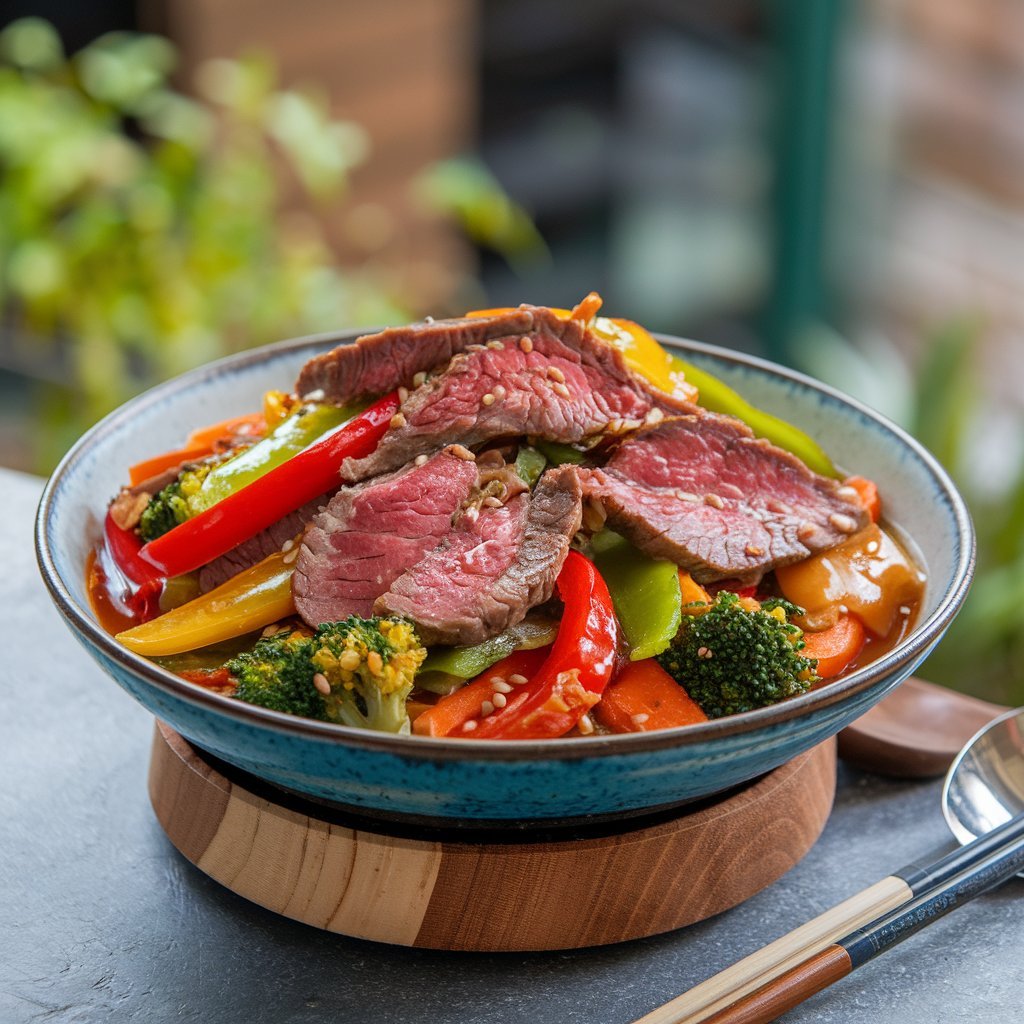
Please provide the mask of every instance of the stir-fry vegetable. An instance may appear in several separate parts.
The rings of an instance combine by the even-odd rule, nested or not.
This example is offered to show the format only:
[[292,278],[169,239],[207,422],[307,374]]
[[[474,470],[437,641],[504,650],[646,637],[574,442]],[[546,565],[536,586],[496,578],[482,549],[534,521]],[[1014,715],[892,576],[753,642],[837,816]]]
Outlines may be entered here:
[[347,458],[359,458],[371,453],[387,429],[399,405],[397,394],[393,393],[376,402],[344,426],[196,516],[143,547],[140,555],[165,575],[172,576],[191,571],[213,560],[303,505],[335,488],[341,463]]
[[681,621],[681,593],[678,567],[674,563],[650,558],[641,553],[622,537],[610,530],[605,530],[591,538],[591,544],[596,564],[608,586],[619,622],[630,650],[630,661],[637,661],[653,657],[666,649],[677,632]]
[[337,428],[357,414],[361,407],[342,407],[322,404],[302,407],[278,425],[268,436],[212,470],[204,479],[198,491],[188,502],[190,514],[194,516],[247,486],[296,455],[330,430]]
[[286,555],[279,551],[211,591],[152,620],[117,634],[118,641],[136,653],[151,657],[177,654],[223,641],[273,623],[294,613],[291,584],[293,565],[285,561]]
[[595,717],[614,733],[643,732],[690,725],[707,721],[708,717],[696,702],[689,697],[684,688],[652,658],[629,663],[606,690],[594,712]]

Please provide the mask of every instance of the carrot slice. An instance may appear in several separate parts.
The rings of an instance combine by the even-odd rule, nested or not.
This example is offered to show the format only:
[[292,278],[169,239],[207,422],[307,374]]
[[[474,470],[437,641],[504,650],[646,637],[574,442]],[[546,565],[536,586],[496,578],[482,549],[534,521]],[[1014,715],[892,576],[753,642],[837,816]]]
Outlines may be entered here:
[[550,651],[550,646],[535,649],[515,651],[492,666],[480,675],[417,716],[413,722],[413,732],[418,735],[433,736],[446,736],[459,731],[466,722],[473,718],[479,718],[483,701],[493,698],[495,681],[509,682],[511,676],[519,675],[529,680],[541,666]]
[[858,476],[851,476],[844,480],[844,485],[852,488],[856,491],[861,502],[867,511],[872,522],[878,522],[881,515],[881,502],[877,487],[874,482],[866,478]]
[[705,589],[693,579],[688,571],[680,569],[679,574],[679,580],[681,595],[681,603],[684,609],[689,604],[711,604],[711,598]]
[[707,716],[678,683],[652,658],[629,663],[605,691],[600,702],[592,712],[604,726],[617,733],[650,731],[694,724],[708,720]]
[[833,678],[845,670],[861,651],[866,638],[866,630],[860,620],[851,614],[842,614],[834,625],[822,631],[804,633],[805,646],[800,653],[805,657],[818,659],[817,674],[823,679]]
[[202,458],[212,453],[212,445],[197,445],[166,452],[142,461],[130,467],[129,472],[130,485],[134,486],[182,463]]

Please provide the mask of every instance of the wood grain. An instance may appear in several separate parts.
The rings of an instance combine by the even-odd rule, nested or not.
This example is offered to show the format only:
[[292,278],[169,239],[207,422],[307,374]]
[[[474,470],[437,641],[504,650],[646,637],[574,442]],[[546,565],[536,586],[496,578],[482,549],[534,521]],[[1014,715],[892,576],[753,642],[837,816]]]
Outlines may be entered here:
[[832,945],[814,955],[762,988],[708,1019],[708,1024],[770,1024],[781,1015],[853,971],[849,953],[840,945]]
[[321,820],[258,796],[212,769],[189,744],[167,727],[158,723],[150,774],[150,795],[156,815],[173,844],[204,872],[244,897],[288,917],[334,932],[398,944],[458,950],[542,950],[601,945],[668,931],[722,912],[761,890],[794,866],[816,840],[830,812],[835,783],[835,743],[831,740],[723,800],[651,825],[624,824],[615,834],[548,842],[473,842],[460,837],[435,841],[394,837]]

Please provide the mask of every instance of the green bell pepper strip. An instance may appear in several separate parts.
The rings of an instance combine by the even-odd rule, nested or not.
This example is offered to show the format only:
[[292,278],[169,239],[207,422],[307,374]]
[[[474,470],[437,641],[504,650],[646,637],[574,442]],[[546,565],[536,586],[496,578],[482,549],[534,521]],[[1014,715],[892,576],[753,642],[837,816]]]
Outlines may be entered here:
[[548,619],[528,618],[492,638],[477,645],[433,648],[416,675],[416,684],[422,688],[445,694],[450,693],[468,679],[474,678],[516,650],[529,650],[546,646],[554,642],[558,631],[557,623]]
[[663,652],[677,633],[681,623],[681,595],[678,566],[671,562],[652,559],[644,555],[618,534],[606,529],[593,537],[591,543],[594,560],[610,591],[616,614],[630,649],[630,661],[636,661],[652,657]]
[[671,356],[671,370],[680,374],[699,391],[698,404],[709,411],[734,416],[744,421],[756,435],[797,456],[812,470],[822,475],[836,477],[840,475],[826,453],[810,436],[791,424],[750,404],[735,391],[714,376],[675,356]]
[[518,476],[531,488],[536,484],[547,465],[547,460],[543,454],[536,449],[523,444],[519,449],[515,462],[515,469]]
[[567,444],[545,440],[538,438],[535,447],[553,465],[561,465],[567,463],[579,465],[583,463],[587,457],[585,453]]
[[300,452],[329,431],[340,426],[361,411],[362,406],[333,406],[326,403],[304,407],[287,418],[263,439],[210,471],[197,492],[188,498],[188,506],[192,515],[197,515],[232,494],[240,490]]

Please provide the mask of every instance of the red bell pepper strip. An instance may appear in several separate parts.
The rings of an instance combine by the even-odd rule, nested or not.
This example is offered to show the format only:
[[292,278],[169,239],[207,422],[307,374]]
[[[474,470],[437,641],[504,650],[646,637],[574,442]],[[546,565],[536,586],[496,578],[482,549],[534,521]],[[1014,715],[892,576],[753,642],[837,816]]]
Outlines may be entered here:
[[338,473],[343,459],[364,457],[375,449],[399,406],[398,394],[394,392],[380,399],[343,427],[312,445],[240,490],[224,498],[210,508],[143,546],[139,555],[167,577],[192,571],[220,556],[306,503],[339,486]]
[[106,549],[118,570],[134,585],[143,586],[154,581],[162,582],[163,576],[154,566],[140,556],[142,542],[135,531],[122,528],[115,521],[108,510],[104,523],[104,536]]
[[558,577],[556,588],[565,608],[557,637],[548,656],[532,678],[507,695],[505,706],[478,720],[477,726],[458,735],[482,739],[533,739],[557,737],[569,732],[598,700],[615,671],[619,634],[619,627],[608,588],[592,562],[576,551],[570,551]]

